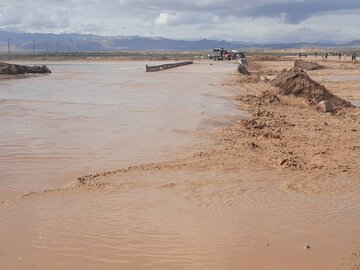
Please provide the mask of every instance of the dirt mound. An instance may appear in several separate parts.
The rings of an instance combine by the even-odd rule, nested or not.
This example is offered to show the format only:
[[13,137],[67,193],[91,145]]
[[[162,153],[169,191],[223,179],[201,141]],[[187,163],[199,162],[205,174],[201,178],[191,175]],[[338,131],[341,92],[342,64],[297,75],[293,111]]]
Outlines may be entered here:
[[238,85],[244,83],[253,84],[257,83],[261,80],[259,76],[257,75],[247,75],[245,76],[240,76],[236,81],[236,85]]
[[280,89],[280,94],[284,95],[300,97],[308,100],[311,104],[315,105],[324,100],[329,102],[336,109],[340,109],[346,107],[354,107],[350,102],[348,102],[333,94],[322,85],[311,79],[304,70],[294,69],[281,74],[273,80],[274,85]]
[[307,70],[318,70],[326,68],[324,66],[319,64],[315,62],[310,62],[302,60],[296,60],[294,66],[296,68]]
[[267,91],[262,92],[258,95],[246,95],[238,97],[238,99],[247,103],[252,103],[256,102],[256,104],[263,106],[272,104],[275,105],[279,105],[283,103],[283,101],[277,95],[272,92],[267,90]]
[[251,75],[251,74],[246,68],[244,64],[240,64],[237,69],[238,70],[240,74],[245,75]]
[[3,75],[15,75],[33,73],[40,74],[44,74],[51,73],[51,71],[45,65],[41,66],[35,66],[31,67],[29,66],[12,64],[4,63],[0,63],[0,74]]

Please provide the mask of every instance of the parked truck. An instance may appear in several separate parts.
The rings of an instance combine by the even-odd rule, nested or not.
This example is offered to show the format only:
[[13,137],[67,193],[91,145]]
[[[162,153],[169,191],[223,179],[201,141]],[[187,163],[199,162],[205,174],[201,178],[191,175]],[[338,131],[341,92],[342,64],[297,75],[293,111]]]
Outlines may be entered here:
[[224,60],[224,55],[226,50],[223,48],[216,48],[214,49],[210,52],[209,57],[210,59],[214,59],[215,61],[219,61]]
[[228,60],[235,60],[245,58],[245,54],[236,50],[228,51],[223,48],[214,48],[209,54],[209,59],[214,59],[215,61]]

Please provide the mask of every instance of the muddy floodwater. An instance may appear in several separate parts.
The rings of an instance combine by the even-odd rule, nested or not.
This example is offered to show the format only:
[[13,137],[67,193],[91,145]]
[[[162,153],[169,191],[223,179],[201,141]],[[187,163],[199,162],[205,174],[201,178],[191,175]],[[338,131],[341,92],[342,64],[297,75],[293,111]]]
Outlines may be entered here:
[[[0,80],[0,190],[15,191],[43,190],[58,187],[80,175],[141,163],[159,161],[170,157],[174,149],[197,142],[198,138],[185,133],[191,131],[211,128],[217,122],[227,121],[223,118],[240,113],[221,97],[226,94],[215,87],[223,78],[224,72],[216,72],[220,68],[213,67],[211,78],[203,69],[201,63],[188,68],[186,74],[173,69],[165,73],[144,73],[145,63],[139,62],[123,62],[111,63],[101,62],[99,63],[48,63],[54,74],[46,76],[34,76]],[[232,65],[228,65],[226,72],[231,72]]]
[[[143,62],[60,62],[47,64],[54,74],[0,80],[0,269],[9,270],[21,269],[54,270],[72,269],[137,270],[149,269],[208,270],[268,269],[291,270],[350,270],[356,263],[350,258],[353,251],[360,248],[360,216],[358,175],[348,173],[346,168],[334,173],[319,169],[313,172],[270,166],[254,158],[260,142],[242,143],[240,117],[250,117],[240,109],[242,105],[229,97],[244,90],[228,83],[236,75],[234,62],[203,62],[192,65],[156,73],[145,73]],[[251,91],[266,90],[269,86],[262,82],[258,84],[246,84]],[[94,173],[102,175],[76,182],[76,177]],[[299,133],[307,146],[312,142]],[[295,123],[300,124],[308,119],[304,117]],[[300,109],[316,112],[301,105]],[[321,118],[332,116],[322,113]]]

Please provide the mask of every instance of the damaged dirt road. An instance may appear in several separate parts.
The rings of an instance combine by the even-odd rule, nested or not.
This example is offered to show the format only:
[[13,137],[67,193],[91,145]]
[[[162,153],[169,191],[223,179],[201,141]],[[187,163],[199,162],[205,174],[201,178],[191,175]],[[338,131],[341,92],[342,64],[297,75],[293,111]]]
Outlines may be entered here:
[[[359,269],[360,231],[359,205],[360,201],[360,109],[352,106],[337,106],[334,114],[322,112],[307,99],[281,93],[269,80],[268,76],[277,76],[293,66],[294,61],[290,59],[285,61],[267,61],[251,62],[249,70],[253,75],[227,74],[223,89],[241,109],[248,112],[249,118],[234,118],[232,124],[212,132],[199,132],[206,142],[192,150],[177,154],[175,160],[141,165],[80,177],[69,187],[27,194],[23,197],[4,202],[0,206],[2,217],[0,229],[4,236],[0,245],[0,262],[7,269],[33,268],[38,269],[61,269],[70,265],[77,269],[279,269]],[[347,62],[346,66],[351,74],[358,72],[359,67]],[[334,92],[346,100],[350,93],[343,96],[339,87]],[[321,63],[325,66],[339,67],[337,63]],[[313,71],[326,73],[326,69]]]

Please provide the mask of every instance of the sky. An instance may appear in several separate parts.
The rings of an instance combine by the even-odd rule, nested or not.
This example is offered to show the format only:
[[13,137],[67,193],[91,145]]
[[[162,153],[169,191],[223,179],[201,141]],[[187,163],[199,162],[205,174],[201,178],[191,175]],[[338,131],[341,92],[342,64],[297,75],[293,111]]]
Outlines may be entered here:
[[360,0],[55,0],[0,0],[0,29],[8,31],[16,31],[36,33],[76,33],[93,34],[105,36],[131,36],[135,35],[153,37],[162,37],[192,40],[205,38],[210,39],[234,41],[242,41],[263,43],[280,42],[343,42],[360,39]]

